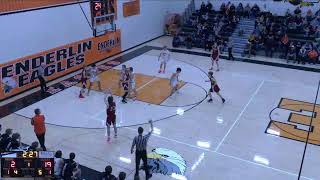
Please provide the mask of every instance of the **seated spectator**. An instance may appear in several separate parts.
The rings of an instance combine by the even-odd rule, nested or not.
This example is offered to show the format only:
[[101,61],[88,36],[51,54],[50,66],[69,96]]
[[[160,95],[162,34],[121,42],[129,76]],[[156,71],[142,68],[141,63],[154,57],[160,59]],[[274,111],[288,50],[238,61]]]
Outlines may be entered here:
[[256,54],[254,49],[252,49],[252,44],[248,39],[248,41],[245,47],[244,51],[244,55],[242,56],[248,55],[249,59],[251,56],[251,55],[255,55]]
[[285,15],[286,17],[291,16],[291,14],[290,9],[287,9]]
[[309,51],[308,55],[309,61],[309,65],[311,63],[316,64],[318,59],[318,53],[315,49],[314,47],[311,51]]
[[287,58],[287,64],[289,61],[290,60],[296,61],[296,49],[293,43],[291,43],[289,47]]
[[306,20],[309,24],[313,19],[313,17],[314,17],[312,12],[311,9],[309,9],[306,14]]
[[289,30],[293,30],[293,31],[297,29],[297,25],[295,21],[290,21],[288,25]]
[[105,172],[102,173],[100,180],[116,180],[116,178],[113,174],[112,176],[112,167],[110,166],[106,166],[105,168]]
[[118,180],[125,180],[126,176],[126,173],[124,172],[120,172],[119,175]]
[[311,23],[312,26],[315,27],[320,27],[320,15],[318,15]]
[[310,43],[306,43],[305,46],[307,52],[308,54],[310,50],[311,51],[313,47],[314,46]]
[[300,10],[299,5],[294,11],[294,13],[297,17],[297,15],[301,15],[301,8]]
[[81,169],[79,164],[77,163],[75,168],[74,168],[72,173],[73,173],[72,179],[75,180],[82,180],[81,175],[82,177],[81,173]]
[[309,37],[310,33],[310,27],[309,26],[305,26],[304,29],[303,29],[305,33],[304,34],[305,37]]
[[21,143],[21,137],[19,133],[15,133],[12,135],[11,142],[8,144],[7,149],[7,150],[12,151],[17,151],[22,149],[20,149]]
[[192,43],[193,43],[191,35],[188,35],[186,39],[185,40],[185,45],[187,49],[191,49],[192,47]]
[[210,51],[214,41],[214,37],[213,34],[210,34],[208,38],[206,39],[205,46],[205,51],[208,51],[206,50]]
[[11,141],[12,129],[6,129],[5,134],[3,134],[1,135],[0,146],[0,150],[1,152],[6,151],[8,146]]
[[181,44],[180,37],[176,34],[173,38],[172,46],[175,47],[179,47]]
[[303,24],[304,24],[303,19],[304,18],[298,17],[296,18],[295,19],[296,27],[297,31],[301,31],[303,28]]
[[62,157],[62,153],[59,149],[55,154],[54,161],[54,177],[58,180],[62,179],[62,173],[64,166],[64,159]]
[[72,179],[74,175],[73,174],[74,171],[77,167],[77,163],[74,161],[75,157],[75,153],[70,153],[69,155],[69,159],[65,161],[65,164],[63,169],[62,174],[64,180],[74,180]]
[[317,28],[316,32],[315,33],[315,39],[319,44],[320,42],[320,28]]
[[28,151],[37,151],[38,149],[39,143],[36,141],[34,141],[28,149]]
[[297,58],[298,63],[299,65],[301,61],[302,64],[306,64],[305,63],[307,59],[307,52],[305,48],[305,46],[302,46],[299,52],[299,54]]

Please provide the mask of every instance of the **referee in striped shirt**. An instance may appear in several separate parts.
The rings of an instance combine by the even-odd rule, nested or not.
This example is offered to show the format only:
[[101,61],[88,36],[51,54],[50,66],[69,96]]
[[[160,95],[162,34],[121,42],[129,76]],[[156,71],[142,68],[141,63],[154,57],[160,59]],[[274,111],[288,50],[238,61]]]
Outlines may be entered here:
[[136,171],[135,176],[138,176],[139,178],[139,171],[141,158],[143,160],[146,177],[146,180],[147,180],[153,176],[149,173],[149,172],[147,164],[147,143],[153,131],[153,123],[151,119],[149,122],[151,127],[151,131],[147,134],[143,136],[143,131],[145,130],[141,127],[138,128],[138,131],[139,135],[134,138],[133,141],[131,149],[131,155],[134,151],[134,147],[136,146],[136,167]]

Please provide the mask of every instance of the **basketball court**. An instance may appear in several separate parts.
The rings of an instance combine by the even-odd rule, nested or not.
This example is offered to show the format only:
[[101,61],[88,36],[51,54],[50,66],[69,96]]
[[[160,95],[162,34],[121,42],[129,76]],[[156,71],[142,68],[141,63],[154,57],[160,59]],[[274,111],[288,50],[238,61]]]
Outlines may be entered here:
[[[149,142],[149,150],[163,148],[173,151],[180,155],[185,161],[185,172],[179,175],[174,173],[170,175],[153,174],[153,179],[239,179],[243,176],[247,179],[277,179],[286,180],[297,179],[303,153],[313,105],[317,91],[317,80],[319,75],[315,73],[240,62],[225,61],[221,59],[221,71],[213,73],[221,88],[221,94],[227,99],[224,105],[215,94],[213,103],[207,103],[206,99],[209,86],[206,75],[210,62],[208,57],[181,53],[172,53],[173,58],[169,63],[167,73],[158,75],[158,48],[154,48],[123,63],[129,67],[133,67],[136,74],[138,97],[136,101],[130,100],[127,105],[120,102],[122,93],[118,86],[118,76],[122,63],[114,66],[108,70],[101,70],[99,77],[102,83],[102,91],[111,88],[116,100],[119,131],[117,139],[113,139],[109,144],[106,140],[104,92],[99,91],[96,85],[88,98],[82,99],[77,98],[80,88],[77,84],[24,108],[2,119],[2,126],[17,126],[18,130],[26,135],[25,142],[30,144],[33,134],[29,124],[35,108],[41,108],[47,119],[48,127],[47,142],[49,149],[60,149],[66,154],[72,151],[77,152],[77,159],[81,164],[101,172],[107,163],[112,165],[115,172],[123,171],[129,174],[129,178],[133,178],[134,164],[134,156],[130,154],[131,143],[139,125],[149,130],[147,121],[152,118],[155,122],[155,130]],[[319,158],[319,124],[315,113],[303,166],[302,179],[320,179],[317,169],[320,165]],[[178,93],[169,96],[169,84],[168,79],[178,66],[182,69],[181,78],[182,82]]]

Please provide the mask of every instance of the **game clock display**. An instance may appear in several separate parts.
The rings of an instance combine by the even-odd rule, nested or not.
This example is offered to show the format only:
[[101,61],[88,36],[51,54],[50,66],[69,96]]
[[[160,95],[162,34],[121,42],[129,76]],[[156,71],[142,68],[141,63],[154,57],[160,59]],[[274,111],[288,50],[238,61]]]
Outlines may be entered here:
[[25,178],[29,178],[40,177],[49,178],[53,177],[54,173],[54,152],[42,151],[28,151],[26,152],[9,152],[1,153],[1,177],[4,178],[9,178],[14,177],[18,178],[20,177]]

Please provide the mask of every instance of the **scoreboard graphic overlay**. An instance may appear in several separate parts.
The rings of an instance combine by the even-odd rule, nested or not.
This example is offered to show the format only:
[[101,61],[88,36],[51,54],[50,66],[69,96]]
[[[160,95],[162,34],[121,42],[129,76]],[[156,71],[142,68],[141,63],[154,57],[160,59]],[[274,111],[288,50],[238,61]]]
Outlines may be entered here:
[[22,151],[20,152],[7,152],[1,153],[1,178],[34,178],[39,177],[48,178],[52,178],[54,174],[54,152],[44,151]]

